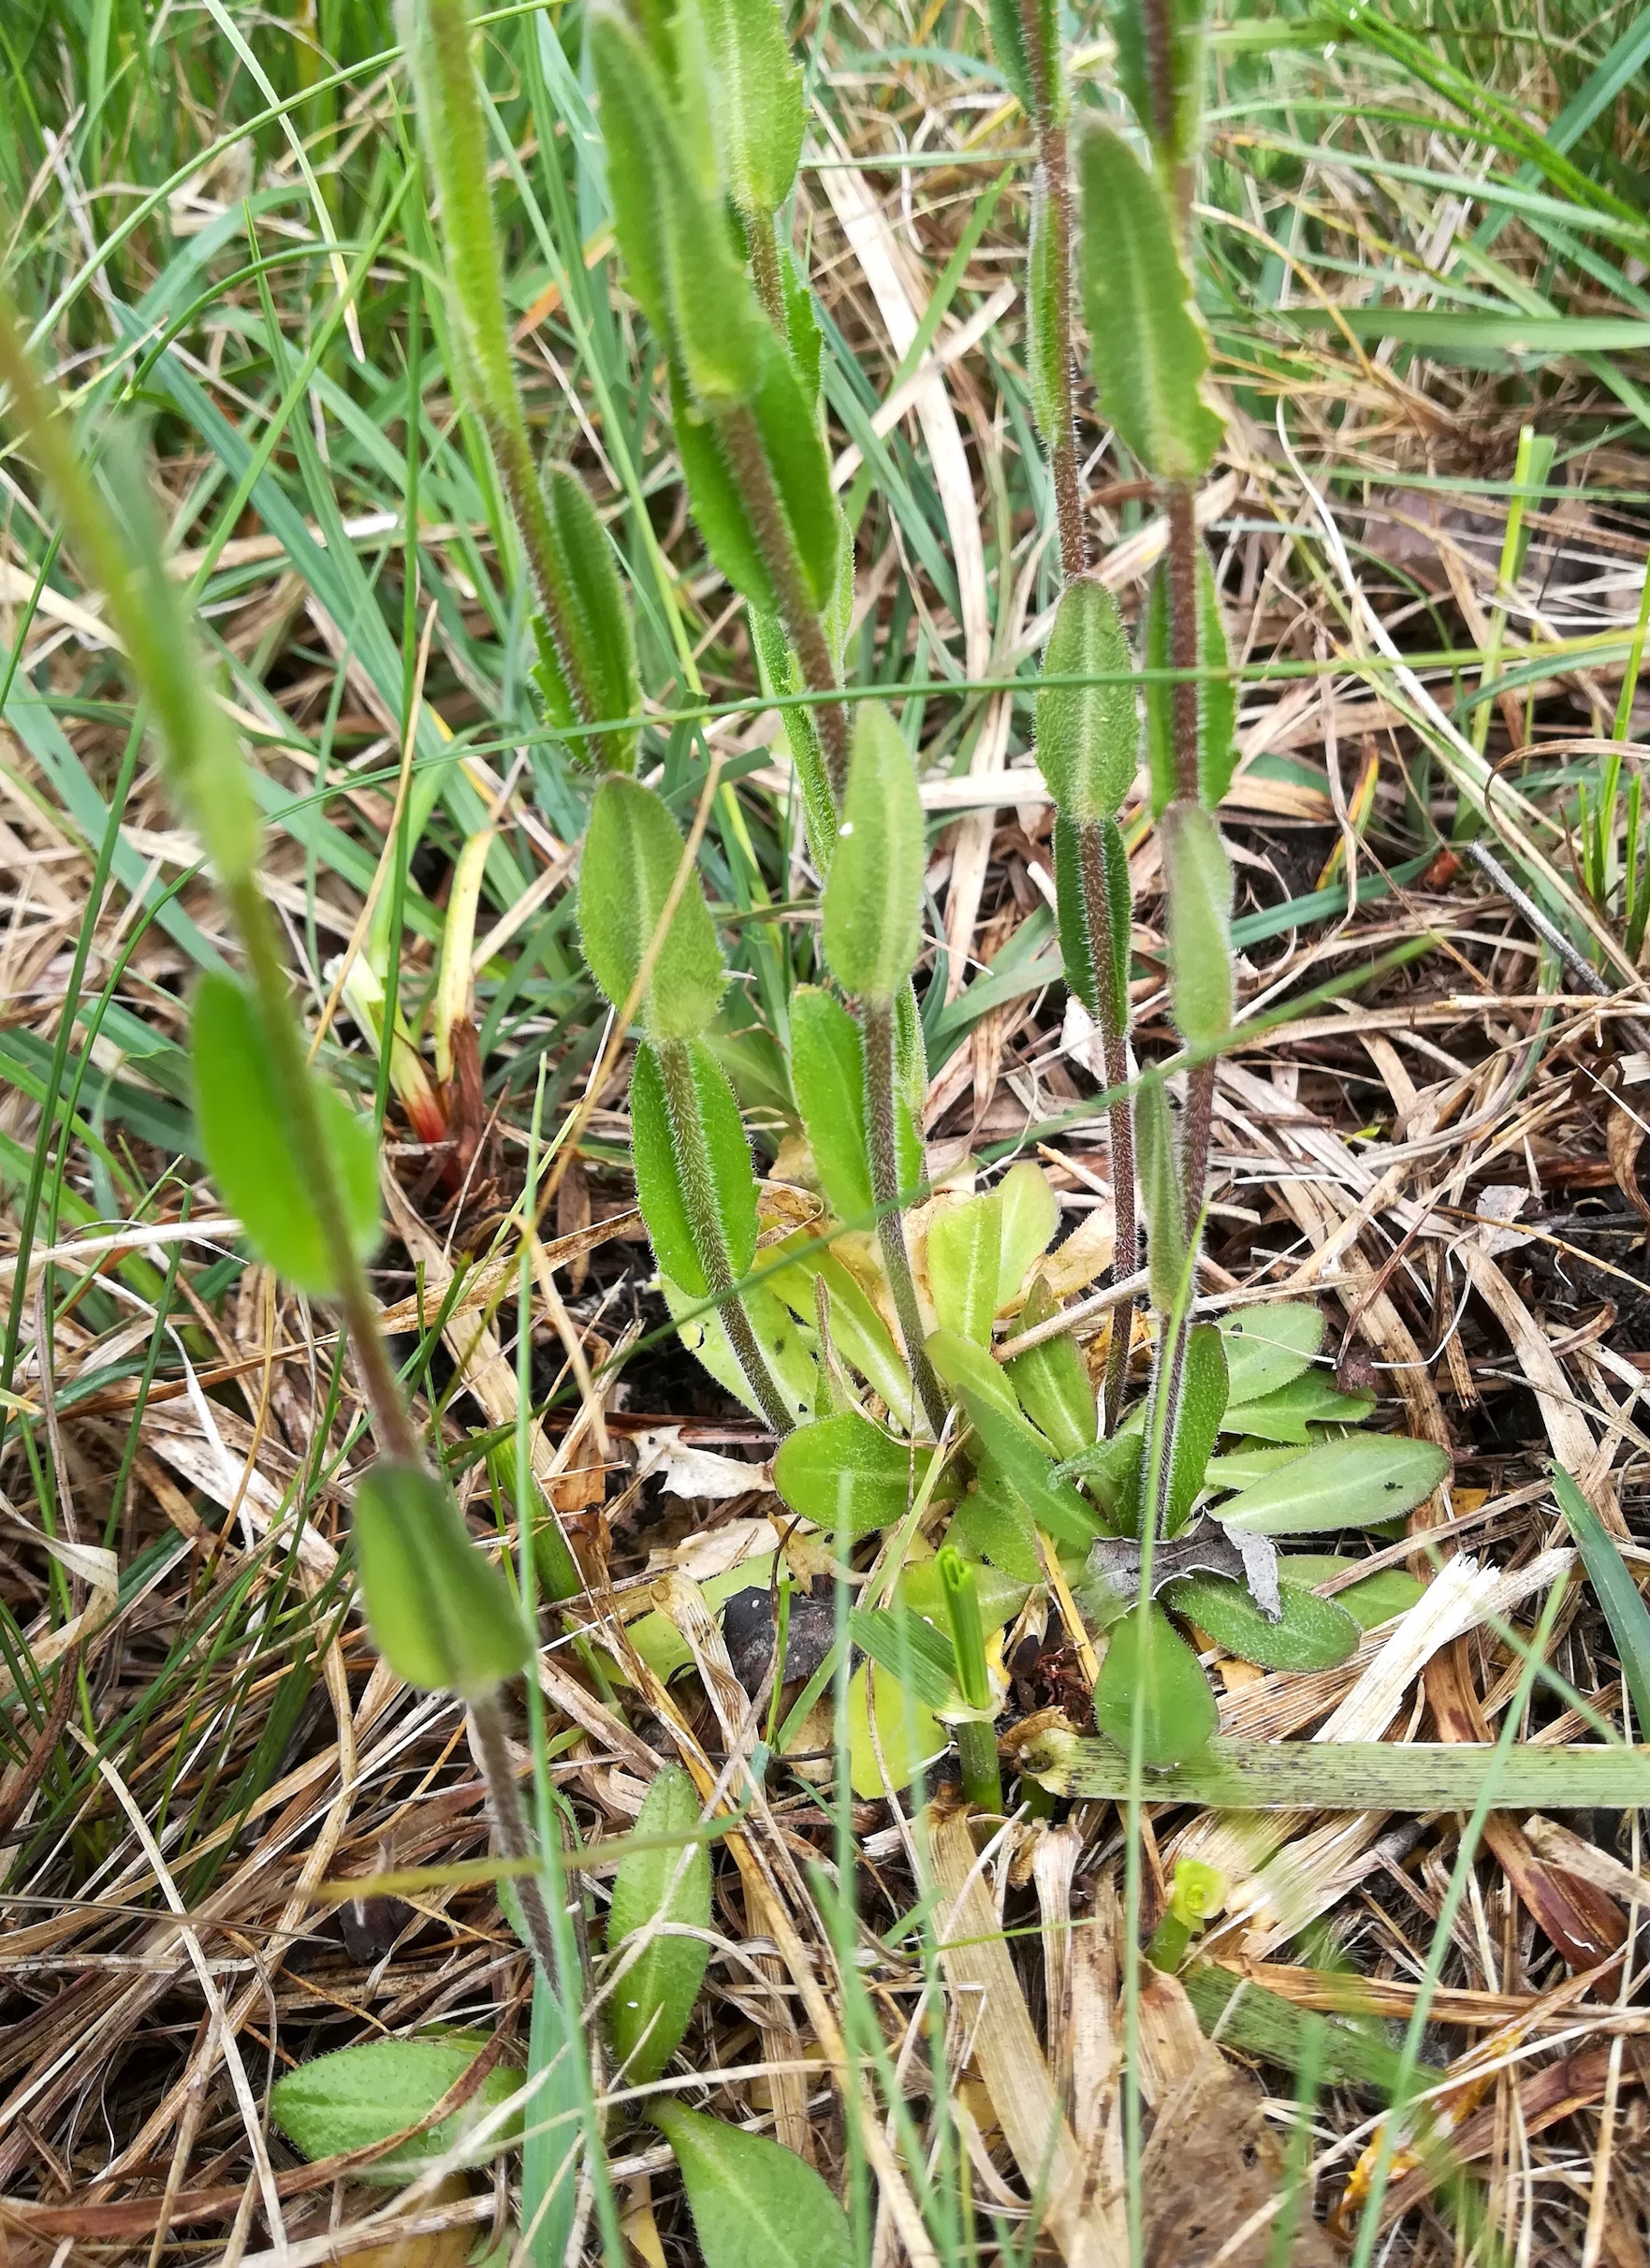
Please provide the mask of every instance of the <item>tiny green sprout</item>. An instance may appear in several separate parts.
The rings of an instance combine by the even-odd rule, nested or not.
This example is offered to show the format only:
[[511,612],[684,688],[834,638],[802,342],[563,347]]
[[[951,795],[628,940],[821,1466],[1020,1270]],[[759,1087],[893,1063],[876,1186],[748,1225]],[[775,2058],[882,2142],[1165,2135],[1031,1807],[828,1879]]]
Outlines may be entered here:
[[997,1813],[1002,1807],[1001,1778],[993,1720],[996,1700],[986,1647],[975,1569],[955,1546],[948,1544],[938,1554],[939,1575],[956,1657],[958,1688],[967,1709],[975,1714],[955,1725],[965,1798],[978,1808]]
[[1220,1912],[1228,1893],[1225,1879],[1218,1869],[1201,1861],[1182,1858],[1175,1865],[1169,1903],[1147,1948],[1146,1957],[1153,1967],[1172,1973],[1183,1965],[1193,1936],[1203,1924]]

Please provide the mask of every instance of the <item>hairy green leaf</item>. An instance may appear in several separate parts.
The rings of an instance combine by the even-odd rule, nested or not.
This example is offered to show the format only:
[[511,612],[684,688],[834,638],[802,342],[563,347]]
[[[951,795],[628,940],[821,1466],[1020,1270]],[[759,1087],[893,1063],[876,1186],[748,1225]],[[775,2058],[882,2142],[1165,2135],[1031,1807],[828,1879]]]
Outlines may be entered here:
[[804,124],[803,74],[791,57],[782,17],[774,0],[682,0],[676,18],[677,52],[684,84],[707,107],[723,188],[739,212],[767,223],[788,198],[801,151]]
[[1220,441],[1224,423],[1202,393],[1208,349],[1161,192],[1124,142],[1107,127],[1092,126],[1082,142],[1084,298],[1100,410],[1147,473],[1165,480],[1195,480],[1205,471]]
[[[1237,688],[1232,677],[1224,621],[1206,549],[1200,544],[1197,563],[1197,610],[1196,679],[1198,799],[1206,811],[1216,812],[1227,792],[1238,759],[1235,739]],[[1176,791],[1175,685],[1170,680],[1148,675],[1145,685],[1146,741],[1154,817],[1161,814]],[[1166,562],[1161,563],[1150,587],[1145,619],[1145,663],[1148,672],[1169,670],[1174,665],[1170,622],[1170,572]]]
[[[257,1002],[243,984],[225,974],[209,972],[197,986],[192,1010],[191,1044],[195,1110],[203,1155],[224,1203],[239,1217],[259,1258],[297,1289],[316,1297],[338,1290],[337,1262],[305,1167]],[[344,1214],[343,1227],[358,1258],[373,1251],[380,1236],[376,1140],[372,1123],[314,1073],[306,1071]]]
[[[838,820],[825,760],[812,709],[803,703],[782,709],[781,722],[800,793],[808,848],[820,873],[827,872],[834,855]],[[781,621],[752,603],[748,612],[765,693],[781,697],[804,693],[805,680],[801,664],[788,644]]]
[[[703,1043],[670,1043],[685,1053],[684,1076],[667,1083],[658,1053],[645,1044],[637,1049],[631,1095],[636,1194],[661,1269],[686,1291],[702,1298],[709,1288],[704,1255],[694,1225],[695,1213],[707,1204],[718,1222],[734,1276],[743,1276],[752,1266],[756,1247],[758,1192],[748,1142],[731,1085],[714,1056]],[[681,1115],[691,1107],[696,1124],[684,1126]],[[708,1161],[708,1187],[701,1187],[705,1161]]]
[[1400,1436],[1351,1435],[1315,1446],[1221,1505],[1219,1517],[1225,1526],[1264,1535],[1320,1532],[1373,1524],[1405,1514],[1430,1495],[1451,1470],[1448,1455],[1438,1445]]
[[[1022,1407],[1063,1459],[1075,1456],[1097,1442],[1099,1428],[1097,1397],[1081,1352],[1073,1334],[1064,1332],[1013,1358],[1003,1367]],[[1041,1277],[1033,1283],[1018,1323],[1027,1331],[1047,1320],[1057,1306]]]
[[[1399,1567],[1382,1569],[1336,1593],[1335,1602],[1365,1631],[1409,1611],[1424,1594],[1426,1584]],[[1356,1558],[1343,1554],[1292,1554],[1280,1564],[1283,1580],[1302,1588],[1313,1588],[1360,1564]]]
[[1232,871],[1218,826],[1210,814],[1198,806],[1175,799],[1166,809],[1160,823],[1164,874],[1171,1000],[1175,1023],[1189,1046],[1211,1045],[1230,1029],[1234,1007],[1234,973],[1231,940]]
[[1109,678],[1112,681],[1088,684],[1041,683],[1035,698],[1035,731],[1037,760],[1059,812],[1080,825],[1115,816],[1133,783],[1140,747],[1140,727],[1129,646],[1114,598],[1100,583],[1081,578],[1066,585],[1042,662],[1044,678]]
[[955,1334],[941,1329],[927,1340],[927,1352],[941,1379],[957,1395],[984,1447],[1039,1526],[1058,1541],[1086,1548],[1102,1529],[1096,1514],[1075,1487],[1058,1474],[1047,1446],[1021,1413],[1002,1372],[985,1351]]
[[[1051,451],[1071,436],[1060,430],[1069,423],[1070,381],[1062,355],[1059,299],[1066,283],[1059,260],[1059,245],[1044,173],[1040,166],[1034,174],[1026,272],[1026,355],[1028,392],[1039,434]],[[1063,336],[1070,338],[1069,321]]]
[[472,1538],[448,1485],[421,1467],[384,1460],[371,1468],[357,1487],[350,1516],[359,1583],[373,1642],[396,1676],[424,1691],[453,1691],[468,1702],[484,1698],[530,1662],[533,1644],[520,1605],[504,1573]]
[[664,929],[641,999],[640,1020],[650,1041],[697,1038],[714,1018],[727,979],[722,953],[696,875],[689,871],[667,924],[663,926],[667,905],[687,855],[685,843],[663,800],[651,790],[618,774],[605,779],[594,799],[581,861],[577,915],[586,959],[605,996],[621,1009],[639,977],[656,934]]
[[[1033,1520],[1019,1494],[1012,1486],[1000,1465],[986,1456],[973,1483],[962,1497],[953,1514],[948,1533],[952,1540],[976,1553],[1005,1575],[1028,1587],[1044,1578]],[[944,1610],[942,1599],[939,1611],[942,1619]]]
[[790,1063],[796,1102],[826,1202],[839,1221],[867,1222],[874,1209],[866,1136],[863,1040],[857,1023],[840,1002],[820,987],[798,987],[790,1002]]
[[[456,2032],[441,2037],[409,2040],[380,2038],[308,2060],[278,2077],[270,2094],[270,2117],[305,2158],[315,2160],[372,2145],[418,2123],[467,2072],[487,2042],[482,2035]],[[495,2065],[462,2107],[353,2175],[359,2181],[403,2186],[420,2166],[461,2148],[468,2136],[519,2088],[522,2074],[505,2065]],[[517,2116],[478,2147],[478,2162],[493,2157],[518,2139],[521,2122]]]
[[[577,676],[595,711],[591,721],[633,719],[640,712],[640,696],[631,619],[608,539],[581,480],[563,466],[548,468],[542,490],[561,577],[561,620]],[[543,619],[535,618],[538,661],[533,673],[550,724],[565,728],[580,721],[580,712],[555,641]],[[640,728],[633,725],[578,739],[574,744],[576,755],[609,770],[634,771]]]
[[1214,1325],[1196,1325],[1187,1336],[1173,1441],[1169,1452],[1171,1475],[1165,1531],[1172,1538],[1184,1529],[1205,1483],[1205,1469],[1217,1440],[1227,1400],[1228,1378],[1223,1339]]
[[1112,1624],[1094,1695],[1095,1722],[1102,1734],[1127,1755],[1133,1746],[1136,1693],[1144,1693],[1140,1746],[1143,1759],[1148,1765],[1178,1764],[1199,1754],[1214,1736],[1219,1720],[1215,1700],[1194,1654],[1159,1606],[1137,1604]]
[[1151,46],[1146,32],[1147,9],[1141,0],[1112,0],[1105,13],[1116,42],[1117,80],[1159,161],[1170,169],[1189,163],[1195,154],[1201,104],[1204,0],[1151,0],[1159,21],[1168,26],[1165,82],[1160,90],[1153,83]]
[[848,780],[837,850],[824,895],[824,950],[832,973],[847,992],[869,1000],[893,1000],[906,983],[920,952],[925,834],[920,795],[911,754],[890,711],[880,701],[860,704],[854,724]]
[[843,2208],[817,2173],[777,2143],[669,2101],[662,2101],[652,2112],[680,2167],[705,2268],[853,2268],[854,2246]]
[[1373,1412],[1376,1398],[1368,1392],[1343,1393],[1335,1386],[1331,1374],[1313,1368],[1254,1401],[1229,1406],[1224,1431],[1276,1442],[1305,1445],[1313,1438],[1310,1429],[1313,1426],[1362,1424]]
[[1361,1625],[1340,1604],[1288,1583],[1280,1585],[1281,1617],[1276,1623],[1265,1617],[1241,1583],[1220,1576],[1199,1574],[1170,1584],[1161,1596],[1166,1606],[1207,1633],[1227,1653],[1262,1667],[1302,1672],[1336,1667],[1356,1651]]
[[[685,1842],[700,1824],[700,1802],[691,1778],[679,1765],[666,1765],[652,1779],[635,1823],[637,1837],[684,1837],[682,1847],[632,1851],[621,1860],[614,1877],[607,1925],[608,1955],[620,1956],[628,1940],[658,1922],[708,1931],[711,1914],[711,1866],[705,1845]],[[627,2085],[645,2085],[660,2076],[682,2039],[699,1993],[710,1948],[703,1939],[659,1933],[618,1978],[607,2003],[612,2040]]]
[[845,1411],[799,1427],[781,1442],[774,1462],[774,1485],[789,1508],[830,1535],[843,1532],[852,1539],[886,1528],[903,1517],[928,1468],[932,1453],[899,1442],[855,1411]]
[[1169,1314],[1177,1300],[1189,1250],[1171,1107],[1165,1088],[1160,1083],[1142,1084],[1135,1099],[1134,1116],[1140,1185],[1148,1231],[1147,1255],[1152,1303],[1160,1314]]
[[[793,1417],[806,1415],[814,1406],[819,1388],[814,1335],[807,1321],[796,1317],[765,1281],[747,1285],[739,1298],[770,1372]],[[689,1293],[661,1269],[661,1289],[683,1346],[734,1397],[766,1421],[767,1414],[754,1395],[729,1338],[722,1313],[715,1308],[701,1309],[699,1295]]]

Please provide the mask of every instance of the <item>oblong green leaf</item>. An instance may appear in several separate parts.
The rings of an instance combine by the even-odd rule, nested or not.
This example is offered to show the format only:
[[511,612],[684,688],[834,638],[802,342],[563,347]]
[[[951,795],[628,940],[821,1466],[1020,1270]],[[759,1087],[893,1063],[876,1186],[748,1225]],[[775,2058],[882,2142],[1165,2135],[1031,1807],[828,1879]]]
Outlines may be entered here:
[[1265,1535],[1321,1532],[1366,1525],[1397,1517],[1424,1500],[1449,1473],[1450,1458],[1438,1445],[1400,1436],[1351,1435],[1315,1446],[1219,1507],[1222,1525]]
[[[976,1564],[976,1594],[984,1628],[987,1633],[1003,1629],[1015,1617],[1026,1599],[1030,1585],[984,1562]],[[944,1623],[946,1608],[936,1558],[909,1559],[901,1570],[896,1588],[895,1599],[937,1627]]]
[[[793,1417],[806,1415],[815,1405],[819,1390],[815,1336],[807,1320],[793,1314],[767,1281],[746,1285],[740,1301],[771,1376]],[[682,1344],[723,1387],[766,1422],[767,1414],[755,1397],[718,1309],[701,1307],[701,1295],[690,1293],[661,1268],[660,1286]]]
[[942,1330],[931,1335],[926,1346],[940,1378],[958,1396],[984,1447],[1038,1526],[1058,1541],[1086,1549],[1102,1530],[1102,1522],[1071,1482],[1060,1477],[1046,1445],[1021,1413],[1004,1374],[985,1351],[955,1334]]
[[[585,957],[604,995],[621,1009],[634,988],[663,919],[687,849],[664,803],[652,790],[619,774],[605,779],[594,799],[581,860],[577,915]],[[727,978],[722,952],[697,877],[690,872],[662,936],[641,1000],[640,1018],[650,1040],[698,1038],[715,1017]]]
[[1084,294],[1092,364],[1101,411],[1147,473],[1165,480],[1195,480],[1205,471],[1222,437],[1222,420],[1202,393],[1208,350],[1162,193],[1120,138],[1108,128],[1094,125],[1086,133],[1081,151]]
[[804,124],[803,74],[792,59],[782,17],[774,0],[682,0],[676,16],[677,51],[684,86],[706,104],[723,188],[740,212],[767,219],[779,211],[790,194],[801,151]]
[[1184,1763],[1204,1750],[1219,1727],[1218,1707],[1196,1657],[1159,1606],[1136,1605],[1112,1624],[1094,1695],[1095,1721],[1100,1731],[1127,1755],[1133,1746],[1136,1693],[1143,1690],[1144,1702],[1140,1746],[1144,1763],[1156,1765]]
[[[708,1931],[711,1913],[711,1865],[705,1846],[685,1841],[700,1825],[700,1801],[689,1774],[679,1765],[666,1765],[652,1779],[635,1823],[637,1837],[683,1837],[682,1847],[627,1852],[614,1875],[607,1925],[608,1955],[618,1956],[631,1938],[658,1921]],[[699,1993],[710,1949],[702,1938],[657,1934],[618,1979],[608,2000],[609,2028],[626,2085],[645,2085],[658,2078],[683,2038]]]
[[[1076,1456],[1099,1439],[1098,1398],[1075,1337],[1066,1331],[1013,1358],[1003,1367],[1020,1404],[1062,1459]],[[1034,1283],[1018,1322],[1027,1331],[1046,1321],[1057,1306],[1040,1276]]]
[[[794,701],[781,710],[781,723],[800,792],[807,842],[817,870],[827,872],[836,848],[838,819],[824,752],[811,707]],[[788,642],[780,618],[752,603],[748,611],[764,694],[781,697],[800,695],[806,690],[803,667]]]
[[[1062,335],[1059,320],[1059,294],[1066,287],[1044,171],[1040,166],[1034,174],[1026,268],[1026,349],[1027,388],[1037,430],[1050,452],[1072,438],[1060,429],[1069,424],[1070,377],[1061,350]],[[1070,340],[1069,321],[1064,335]]]
[[631,288],[659,338],[679,363],[696,400],[707,404],[749,401],[758,385],[762,342],[770,336],[733,243],[723,208],[656,61],[617,7],[595,8],[586,33],[599,95],[609,200]]
[[826,960],[844,991],[866,999],[891,1000],[902,989],[920,954],[925,836],[920,793],[911,754],[889,710],[880,702],[861,703],[854,724],[847,786],[836,854],[825,889],[823,940]]
[[371,1468],[358,1486],[352,1506],[351,1528],[359,1583],[372,1641],[396,1676],[422,1690],[455,1692],[467,1701],[481,1699],[525,1668],[532,1658],[533,1641],[522,1608],[504,1573],[472,1538],[448,1485],[421,1467],[384,1460]]
[[951,1538],[1022,1585],[1029,1586],[1044,1579],[1034,1524],[1028,1509],[996,1463],[986,1456],[975,1479],[954,1509],[948,1532]]
[[765,329],[751,405],[775,490],[801,566],[807,593],[817,612],[826,614],[837,598],[840,548],[847,534],[830,481],[830,465],[818,416],[790,355],[772,332]]
[[1160,1314],[1168,1315],[1175,1305],[1186,1266],[1189,1247],[1170,1101],[1162,1083],[1143,1084],[1135,1097],[1134,1113],[1139,1178],[1147,1227],[1147,1257],[1152,1302]]
[[[1200,543],[1197,560],[1197,640],[1196,644],[1197,799],[1206,811],[1216,812],[1227,792],[1238,759],[1235,739],[1237,689],[1231,669],[1224,622],[1207,551]],[[1175,712],[1176,689],[1174,681],[1149,673],[1145,683],[1146,741],[1154,816],[1160,816],[1177,790]],[[1166,561],[1153,578],[1145,616],[1145,662],[1148,673],[1169,670],[1175,664],[1169,617],[1171,579]]]
[[884,1528],[903,1517],[926,1473],[932,1453],[896,1441],[857,1412],[846,1411],[798,1427],[781,1442],[774,1462],[774,1485],[791,1509],[832,1536],[841,1531],[853,1539]]
[[1231,866],[1215,820],[1200,807],[1176,799],[1163,812],[1160,827],[1164,875],[1171,1000],[1174,1021],[1190,1046],[1208,1045],[1219,1040],[1231,1027],[1234,1006],[1234,973],[1231,937],[1233,883]]
[[940,1326],[985,1347],[990,1344],[1001,1271],[1003,1199],[997,1191],[939,1205],[929,1220],[927,1241],[927,1267],[931,1299]]
[[[1381,1569],[1335,1593],[1335,1601],[1365,1631],[1409,1611],[1425,1593],[1426,1584],[1399,1567]],[[1282,1578],[1297,1588],[1316,1588],[1333,1576],[1350,1572],[1360,1562],[1347,1554],[1290,1554],[1280,1566]]]
[[[256,1002],[247,988],[227,974],[209,973],[200,979],[194,996],[191,1025],[191,1062],[196,1119],[204,1159],[226,1206],[239,1217],[258,1257],[296,1289],[314,1296],[328,1296],[338,1290],[338,1260],[327,1233],[283,1090],[275,1075],[271,1048]],[[358,1114],[314,1072],[305,1071],[343,1214],[343,1227],[357,1258],[370,1257],[380,1238],[377,1143],[370,1118]]]
[[[442,2038],[373,2040],[303,2062],[276,2080],[270,2096],[270,2114],[274,2123],[306,2158],[315,2160],[370,2146],[417,2123],[462,2078],[487,2041],[475,2034],[456,2033]],[[521,2086],[521,2072],[500,2063],[488,2072],[463,2107],[351,2176],[363,2182],[404,2185],[418,2167],[461,2148],[467,2137]],[[497,2155],[519,2138],[521,2120],[517,2116],[478,2147],[477,2162]]]
[[[561,581],[561,616],[576,676],[594,711],[590,721],[635,717],[640,706],[633,626],[610,544],[582,481],[566,467],[550,466],[543,482],[544,502]],[[534,674],[549,723],[565,728],[581,720],[557,641],[542,619],[535,618],[539,659]],[[592,736],[579,736],[572,744],[576,756],[607,770],[633,771],[640,727],[632,725]]]
[[820,987],[799,987],[790,1001],[790,1063],[794,1091],[823,1193],[839,1221],[868,1222],[874,1211],[865,1122],[863,1039],[857,1022],[842,1004]]
[[662,1270],[685,1290],[702,1298],[709,1287],[701,1236],[695,1230],[695,1207],[708,1201],[735,1277],[743,1276],[752,1265],[756,1247],[758,1190],[747,1138],[732,1087],[715,1056],[702,1042],[666,1043],[682,1050],[679,1077],[668,1084],[657,1051],[644,1043],[637,1050],[631,1091],[635,1170],[638,1203]]
[[840,2204],[817,2173],[777,2143],[671,2102],[661,2102],[652,2112],[680,2167],[705,2268],[853,2268],[854,2250],[849,2225]]
[[1169,1451],[1171,1475],[1165,1531],[1172,1538],[1185,1527],[1205,1483],[1205,1469],[1219,1435],[1227,1399],[1228,1379],[1223,1338],[1214,1325],[1194,1325],[1187,1337],[1173,1442]]
[[1042,662],[1044,677],[1107,677],[1112,681],[1088,684],[1041,683],[1035,701],[1036,758],[1059,810],[1080,825],[1115,816],[1133,783],[1140,747],[1140,727],[1132,657],[1115,599],[1099,582],[1081,578],[1066,585]]
[[1261,1398],[1292,1383],[1307,1369],[1321,1347],[1326,1324],[1322,1310],[1306,1301],[1252,1307],[1223,1319],[1219,1326],[1226,1342],[1230,1403],[1239,1406]]
[[1374,1412],[1375,1397],[1367,1391],[1346,1393],[1336,1388],[1329,1373],[1310,1368],[1282,1386],[1256,1400],[1229,1406],[1223,1430],[1279,1443],[1305,1444],[1313,1438],[1309,1428],[1320,1425],[1360,1425]]
[[1001,1206],[1000,1266],[997,1299],[999,1310],[1021,1293],[1033,1264],[1046,1251],[1059,1225],[1059,1199],[1044,1169],[1027,1158],[1012,1164],[996,1188]]
[[[950,1747],[951,1735],[930,1711],[886,1669],[868,1660],[860,1663],[851,1680],[848,1696],[850,1786],[863,1799],[880,1799],[908,1788],[922,1770]],[[870,1712],[874,1700],[876,1738],[871,1737]]]
[[1208,1633],[1226,1653],[1262,1667],[1301,1672],[1331,1668],[1349,1659],[1358,1645],[1360,1623],[1338,1603],[1287,1583],[1280,1585],[1281,1617],[1274,1623],[1261,1610],[1241,1584],[1224,1577],[1199,1574],[1172,1583],[1161,1594],[1165,1606]]

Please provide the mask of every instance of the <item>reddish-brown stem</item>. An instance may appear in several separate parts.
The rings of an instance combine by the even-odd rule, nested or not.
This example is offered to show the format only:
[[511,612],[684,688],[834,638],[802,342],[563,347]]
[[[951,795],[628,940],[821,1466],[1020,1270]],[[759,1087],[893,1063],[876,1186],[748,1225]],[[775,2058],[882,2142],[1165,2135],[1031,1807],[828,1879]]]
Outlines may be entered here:
[[[801,561],[773,478],[755,417],[748,406],[740,402],[717,414],[716,426],[729,469],[746,505],[779,604],[780,613],[810,692],[840,695],[841,689],[822,621],[806,589]],[[823,701],[813,711],[834,797],[840,806],[845,789],[849,750],[849,730],[846,710],[840,698]]]
[[1199,800],[1199,687],[1195,674],[1199,660],[1198,612],[1198,539],[1192,487],[1186,481],[1165,483],[1170,666],[1180,674],[1171,687],[1171,726],[1176,796],[1194,803]]

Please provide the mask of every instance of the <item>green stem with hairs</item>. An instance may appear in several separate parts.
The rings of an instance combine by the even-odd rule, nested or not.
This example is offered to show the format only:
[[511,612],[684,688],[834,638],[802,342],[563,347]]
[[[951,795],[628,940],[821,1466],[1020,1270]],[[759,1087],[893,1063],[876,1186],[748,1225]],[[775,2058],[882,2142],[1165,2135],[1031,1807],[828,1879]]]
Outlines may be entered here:
[[756,1401],[775,1434],[783,1437],[796,1423],[757,1339],[741,1297],[717,1205],[709,1150],[701,1121],[688,1044],[680,1040],[661,1040],[656,1047],[683,1197],[696,1253],[705,1273],[708,1293],[715,1301],[736,1357]]
[[924,1346],[924,1333],[901,1210],[906,1199],[899,1183],[897,1129],[898,1065],[894,1004],[891,999],[868,999],[861,1003],[864,1053],[865,1103],[871,1189],[878,1214],[877,1228],[882,1257],[912,1378],[934,1438],[941,1437],[948,1406]]

